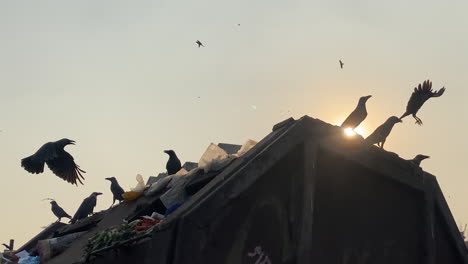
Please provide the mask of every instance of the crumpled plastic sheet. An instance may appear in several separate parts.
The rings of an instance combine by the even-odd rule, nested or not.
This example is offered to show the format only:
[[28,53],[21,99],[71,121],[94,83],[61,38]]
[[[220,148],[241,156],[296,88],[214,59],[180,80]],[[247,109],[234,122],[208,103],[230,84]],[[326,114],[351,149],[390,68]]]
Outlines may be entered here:
[[40,264],[40,257],[38,256],[28,256],[30,257],[23,258],[17,263],[19,264]]

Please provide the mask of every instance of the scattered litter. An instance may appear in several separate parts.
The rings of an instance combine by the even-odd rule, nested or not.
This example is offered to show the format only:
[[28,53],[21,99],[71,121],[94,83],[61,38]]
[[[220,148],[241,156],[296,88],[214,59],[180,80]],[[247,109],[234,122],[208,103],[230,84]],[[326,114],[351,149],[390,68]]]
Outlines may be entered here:
[[29,256],[25,258],[21,258],[18,263],[19,264],[40,264],[41,262],[41,260],[39,256]]
[[138,183],[137,183],[136,187],[131,189],[131,191],[126,192],[122,194],[122,198],[123,197],[125,201],[129,201],[137,199],[139,197],[140,197],[143,192],[147,187],[144,182],[143,179],[142,175],[138,174],[137,173],[136,179]]
[[210,162],[215,159],[220,159],[218,160],[224,159],[228,157],[228,155],[223,149],[216,145],[212,143],[211,143],[206,150],[200,159],[198,163],[199,168],[203,168],[204,167]]
[[46,261],[59,254],[66,250],[74,241],[82,235],[88,231],[83,232],[78,232],[59,237],[50,239],[42,240],[38,241],[37,248],[42,261]]
[[152,217],[144,216],[142,218],[134,228],[135,231],[143,231],[147,230],[152,227],[160,223],[163,220],[157,219],[153,219]]
[[246,153],[258,143],[258,142],[250,139],[246,141],[239,150],[234,156],[239,157],[245,154]]
[[156,219],[161,220],[165,218],[164,215],[160,214],[156,212],[153,212],[150,217],[154,219]]
[[253,105],[251,105],[251,107],[253,110],[257,110],[257,106]]
[[136,179],[138,183],[137,183],[136,187],[131,189],[131,191],[138,192],[143,192],[143,191],[146,187],[146,186],[143,179],[142,175],[138,174],[137,173]]

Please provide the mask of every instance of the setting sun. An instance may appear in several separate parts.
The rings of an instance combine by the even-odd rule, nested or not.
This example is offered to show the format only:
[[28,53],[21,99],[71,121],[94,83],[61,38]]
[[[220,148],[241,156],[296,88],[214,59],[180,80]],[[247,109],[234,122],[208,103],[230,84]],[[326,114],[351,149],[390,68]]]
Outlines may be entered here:
[[350,128],[347,128],[344,130],[346,135],[348,136],[352,136],[356,135],[356,133],[362,136],[363,136],[364,132],[363,128],[360,126],[359,126],[354,129],[354,130]]

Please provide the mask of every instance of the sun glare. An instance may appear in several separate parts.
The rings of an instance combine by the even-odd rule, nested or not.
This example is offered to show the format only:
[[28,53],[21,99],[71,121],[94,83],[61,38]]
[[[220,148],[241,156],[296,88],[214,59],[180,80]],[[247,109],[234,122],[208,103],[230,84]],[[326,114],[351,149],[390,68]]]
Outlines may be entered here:
[[344,130],[346,135],[351,137],[352,136],[356,135],[357,134],[361,135],[362,137],[364,133],[363,127],[359,126],[354,129],[354,130],[350,128],[347,128]]
[[344,130],[346,135],[349,136],[354,136],[356,133],[352,130],[354,129],[348,128],[347,128]]

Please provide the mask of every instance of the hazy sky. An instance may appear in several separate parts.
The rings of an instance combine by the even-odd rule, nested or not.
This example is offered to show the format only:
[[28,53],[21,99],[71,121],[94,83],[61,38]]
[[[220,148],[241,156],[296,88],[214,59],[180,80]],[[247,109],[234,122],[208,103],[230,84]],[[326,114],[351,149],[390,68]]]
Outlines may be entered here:
[[[425,124],[419,128],[410,116],[395,127],[385,146],[406,159],[421,153],[432,157],[423,163],[424,169],[436,175],[456,220],[468,224],[467,181],[464,165],[468,154],[467,124],[468,34],[468,1],[362,1],[309,1],[260,0],[136,1],[110,0],[50,1],[0,1],[0,130],[0,176],[2,217],[0,227],[0,243],[15,237],[18,247],[56,219],[44,198],[53,197],[69,214],[73,214],[83,199],[94,191],[105,192],[98,200],[97,210],[108,208],[112,201],[106,177],[115,176],[125,189],[135,187],[135,174],[140,173],[146,178],[165,170],[166,155],[164,149],[174,149],[182,161],[197,161],[210,142],[244,143],[248,138],[259,140],[269,133],[274,124],[290,116],[297,118],[307,115],[335,124],[343,120],[354,108],[360,95],[374,95],[367,103],[369,115],[362,125],[367,134],[391,115],[401,116],[414,86],[428,77],[436,90],[444,86],[448,89],[442,97],[428,101],[418,115]],[[32,154],[45,142],[57,140],[64,137],[76,140],[78,145],[66,147],[86,173],[85,186],[73,186],[53,175],[47,167],[41,175],[30,175],[20,167],[20,159]],[[205,44],[206,48],[196,48],[197,38]],[[345,63],[343,71],[339,69],[339,58]]]

